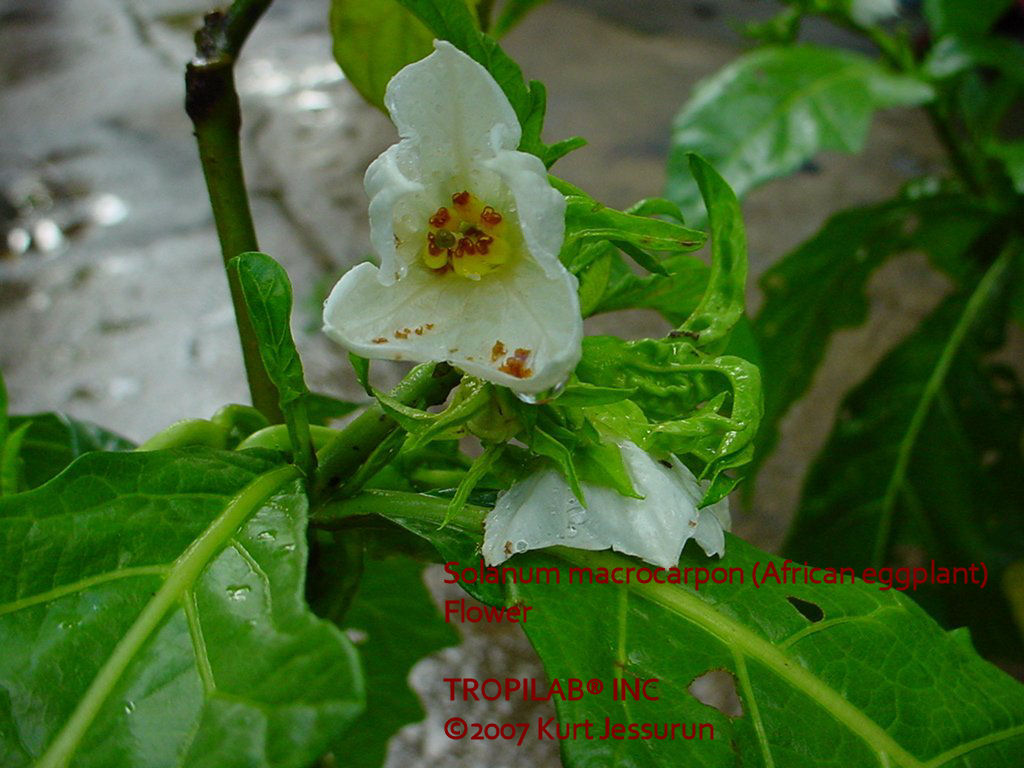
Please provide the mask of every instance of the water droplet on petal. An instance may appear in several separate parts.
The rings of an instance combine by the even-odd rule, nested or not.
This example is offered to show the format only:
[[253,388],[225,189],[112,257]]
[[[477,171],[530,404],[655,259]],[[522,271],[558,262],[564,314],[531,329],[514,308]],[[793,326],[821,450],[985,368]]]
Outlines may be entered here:
[[124,703],[124,711],[126,715],[131,715],[135,710],[136,706],[134,702],[129,700]]
[[256,538],[261,541],[274,541],[276,538],[276,532],[272,530],[266,530],[259,533]]
[[543,404],[557,397],[563,391],[567,381],[563,381],[552,387],[536,393],[530,393],[516,392],[515,395],[521,401],[530,405]]
[[521,539],[516,541],[514,545],[514,553],[520,553],[525,552],[528,548],[528,541]]

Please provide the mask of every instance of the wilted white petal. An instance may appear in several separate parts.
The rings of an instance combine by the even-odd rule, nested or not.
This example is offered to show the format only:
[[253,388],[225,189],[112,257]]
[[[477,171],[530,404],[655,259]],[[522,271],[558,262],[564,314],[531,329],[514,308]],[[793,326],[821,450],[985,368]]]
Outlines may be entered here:
[[545,167],[537,157],[515,150],[522,133],[514,111],[499,86],[483,67],[447,42],[437,41],[434,54],[401,70],[389,84],[385,101],[402,138],[372,163],[364,180],[370,203],[371,243],[380,260],[380,269],[364,264],[348,272],[334,288],[325,306],[325,332],[348,349],[370,358],[418,361],[447,361],[472,374],[530,396],[564,383],[581,356],[582,327],[575,279],[557,260],[564,236],[565,198],[549,185]]
[[725,553],[723,528],[728,529],[728,503],[725,499],[704,510],[696,509],[703,492],[690,470],[676,460],[668,469],[632,443],[625,442],[620,447],[627,471],[641,499],[623,497],[612,489],[583,484],[587,507],[582,506],[559,474],[553,470],[541,471],[518,483],[499,497],[495,508],[486,518],[483,554],[488,565],[497,565],[515,553],[558,545],[590,550],[612,549],[667,568],[676,564],[686,541],[694,537],[708,555]]

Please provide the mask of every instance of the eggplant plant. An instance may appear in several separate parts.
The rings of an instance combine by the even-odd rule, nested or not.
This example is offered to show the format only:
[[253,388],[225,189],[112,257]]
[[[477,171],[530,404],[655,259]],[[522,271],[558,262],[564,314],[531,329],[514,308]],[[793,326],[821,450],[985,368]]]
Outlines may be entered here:
[[[415,662],[455,640],[421,580],[427,563],[436,561],[477,600],[465,614],[516,617],[545,666],[558,721],[446,723],[446,738],[557,740],[566,766],[1011,766],[1024,746],[1024,688],[977,653],[967,628],[942,625],[899,589],[864,577],[866,567],[887,563],[915,517],[956,507],[960,527],[941,526],[969,551],[1016,595],[1009,561],[1021,554],[1008,513],[1019,494],[994,511],[987,501],[1021,478],[1017,395],[980,358],[997,340],[983,329],[1009,321],[1020,251],[1015,145],[965,118],[962,110],[1007,110],[1020,80],[987,70],[996,57],[975,13],[976,36],[943,37],[924,59],[845,0],[798,3],[761,33],[773,43],[747,55],[698,92],[677,123],[669,193],[615,211],[551,171],[584,140],[543,141],[546,94],[496,42],[537,2],[509,0],[495,17],[493,3],[462,0],[332,0],[330,22],[336,58],[359,93],[391,116],[398,138],[365,173],[373,260],[344,273],[324,303],[324,332],[346,351],[367,401],[355,404],[309,389],[291,332],[292,286],[283,267],[259,249],[242,171],[234,63],[270,0],[240,0],[206,17],[186,74],[186,93],[234,306],[252,401],[176,422],[140,445],[62,414],[13,415],[0,400],[0,766],[203,766],[261,768],[382,765],[390,736],[423,714],[407,678]],[[780,413],[804,390],[829,332],[864,313],[856,283],[911,238],[936,242],[961,290],[880,367],[887,379],[851,396],[850,411],[816,469],[790,541],[805,568],[759,550],[730,533],[729,497],[771,445]],[[744,330],[747,251],[738,192],[792,169],[821,146],[856,147],[876,106],[929,104],[957,142],[959,181],[916,188],[900,200],[836,216],[820,236],[776,267],[781,284],[755,322],[763,347],[760,368]],[[794,44],[796,26],[814,12],[871,35],[887,61]],[[634,340],[584,334],[583,318],[629,308],[655,309],[667,321],[663,337]],[[716,670],[734,682],[738,705],[716,709],[695,694],[693,683]],[[415,363],[390,392],[374,386],[372,359]],[[928,465],[939,454],[989,446],[1001,447],[996,461]],[[958,5],[936,2],[928,18],[946,32]],[[1008,522],[989,534],[985,512]],[[513,677],[502,690],[537,688]]]

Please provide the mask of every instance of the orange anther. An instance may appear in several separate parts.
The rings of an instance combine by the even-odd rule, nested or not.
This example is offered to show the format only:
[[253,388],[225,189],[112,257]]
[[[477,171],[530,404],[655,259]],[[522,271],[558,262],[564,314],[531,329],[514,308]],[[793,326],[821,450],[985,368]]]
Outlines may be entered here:
[[466,191],[462,191],[452,195],[452,200],[454,204],[461,206],[467,205],[470,199],[470,194]]

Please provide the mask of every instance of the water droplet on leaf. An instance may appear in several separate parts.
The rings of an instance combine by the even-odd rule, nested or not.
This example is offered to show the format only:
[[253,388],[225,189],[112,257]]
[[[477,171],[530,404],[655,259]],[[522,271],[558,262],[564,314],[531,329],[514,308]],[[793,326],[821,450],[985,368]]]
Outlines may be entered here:
[[250,592],[250,587],[246,585],[239,585],[237,586],[231,586],[227,588],[227,594],[230,600],[240,601],[246,599],[247,594]]

